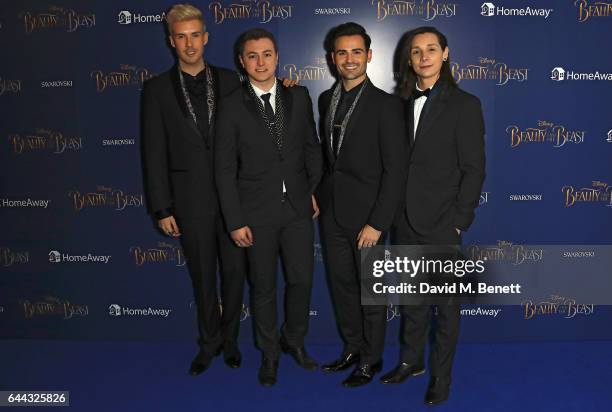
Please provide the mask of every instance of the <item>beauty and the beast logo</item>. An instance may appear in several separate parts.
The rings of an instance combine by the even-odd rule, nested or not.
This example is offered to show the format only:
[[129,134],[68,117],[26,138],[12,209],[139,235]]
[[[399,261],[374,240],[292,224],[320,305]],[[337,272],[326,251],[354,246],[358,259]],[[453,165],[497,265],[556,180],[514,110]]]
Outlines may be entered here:
[[419,17],[425,21],[431,21],[439,17],[445,17],[449,18],[455,16],[457,11],[457,3],[445,2],[434,0],[414,0],[410,1],[402,0],[368,0],[376,10],[377,21],[382,21],[391,16],[414,16]]
[[314,64],[301,66],[292,63],[283,65],[283,69],[286,75],[289,79],[302,82],[305,81],[312,81],[329,80],[333,79],[329,72],[325,58],[315,58]]
[[456,62],[451,63],[451,68],[453,77],[458,84],[464,80],[482,80],[493,81],[499,86],[507,85],[511,81],[522,82],[528,80],[528,68],[516,68],[510,67],[506,62],[499,62],[495,59],[484,57],[478,57],[478,64],[470,64],[463,66]]
[[600,1],[580,0],[575,0],[574,5],[578,10],[578,21],[582,23],[586,21],[592,17],[608,17],[612,16],[612,3],[604,2]]
[[544,256],[543,249],[533,248],[522,245],[514,244],[508,241],[499,240],[495,246],[486,246],[474,245],[467,247],[468,255],[471,260],[498,261],[508,262],[515,266],[534,262],[538,262],[542,260]]
[[220,1],[214,1],[209,4],[209,9],[213,16],[215,24],[221,24],[228,20],[253,19],[265,24],[275,19],[285,20],[292,17],[293,9],[294,5],[283,4],[283,5],[277,4],[268,0],[238,0],[229,4],[225,4]]
[[18,80],[4,79],[0,76],[0,96],[4,95],[6,93],[10,93],[17,94],[22,91],[20,90],[22,89],[21,80]]
[[597,181],[592,181],[591,187],[586,187],[578,188],[571,185],[563,186],[561,190],[563,194],[565,205],[565,207],[571,207],[579,203],[602,203],[609,207],[612,207],[612,186],[604,182],[596,180]]
[[8,139],[11,149],[14,154],[22,154],[28,152],[49,152],[55,154],[60,154],[70,152],[79,152],[83,147],[83,141],[82,137],[64,135],[64,133],[43,128],[37,128],[34,133],[25,135],[15,134],[9,135]]
[[165,242],[158,242],[157,247],[150,248],[146,248],[139,246],[132,246],[129,251],[130,255],[134,258],[134,261],[137,266],[142,266],[146,264],[165,264],[169,263],[175,266],[184,266],[186,262],[185,256],[183,250],[177,245]]
[[129,207],[130,208],[142,207],[144,203],[142,194],[131,193],[127,193],[121,189],[102,186],[98,186],[95,192],[90,192],[82,193],[77,190],[69,191],[68,196],[72,201],[74,210],[78,212],[86,208],[110,208],[116,211],[122,211]]
[[0,247],[0,266],[6,267],[10,267],[16,264],[27,264],[30,259],[30,255],[28,251],[19,251],[13,250],[7,247]]
[[533,319],[534,317],[552,315],[559,315],[566,319],[570,319],[580,315],[586,316],[594,314],[594,305],[577,303],[575,299],[555,295],[551,295],[550,299],[540,302],[533,302],[529,300],[522,303],[524,316],[525,320]]
[[45,12],[24,12],[21,16],[23,19],[26,34],[29,34],[37,30],[52,29],[60,29],[69,32],[74,32],[81,28],[91,28],[96,26],[96,15],[92,13],[78,13],[72,9],[65,9],[61,7],[52,6]]
[[103,72],[102,70],[95,70],[90,72],[90,76],[95,82],[97,92],[101,93],[110,88],[135,86],[139,89],[142,88],[144,81],[153,77],[155,75],[147,69],[127,64],[120,64],[120,70],[107,72]]
[[572,130],[562,125],[556,125],[551,122],[543,120],[539,120],[536,127],[530,127],[522,129],[517,125],[510,125],[506,128],[506,132],[510,137],[511,145],[512,149],[522,145],[533,143],[548,144],[555,148],[559,148],[569,144],[579,144],[583,143],[586,132],[583,130]]
[[76,316],[84,317],[89,315],[89,310],[88,305],[82,304],[75,304],[67,300],[60,299],[56,297],[45,297],[39,301],[31,302],[28,300],[21,302],[24,312],[25,319],[31,319],[38,316],[56,316],[60,317],[64,320],[70,319]]

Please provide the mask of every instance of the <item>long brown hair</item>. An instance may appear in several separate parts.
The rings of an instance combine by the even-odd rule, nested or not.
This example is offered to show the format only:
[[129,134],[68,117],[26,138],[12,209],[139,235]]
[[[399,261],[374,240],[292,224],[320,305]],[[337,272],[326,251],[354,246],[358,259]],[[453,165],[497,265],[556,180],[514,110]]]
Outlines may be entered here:
[[[399,68],[399,81],[396,89],[400,97],[408,99],[412,94],[417,80],[417,76],[413,68],[409,63],[412,44],[414,37],[420,34],[429,33],[435,34],[443,51],[448,46],[448,42],[446,36],[433,26],[422,26],[407,32],[403,35],[400,41]],[[450,66],[450,55],[446,61],[443,61],[440,74],[440,79],[454,86],[457,86],[453,78]]]

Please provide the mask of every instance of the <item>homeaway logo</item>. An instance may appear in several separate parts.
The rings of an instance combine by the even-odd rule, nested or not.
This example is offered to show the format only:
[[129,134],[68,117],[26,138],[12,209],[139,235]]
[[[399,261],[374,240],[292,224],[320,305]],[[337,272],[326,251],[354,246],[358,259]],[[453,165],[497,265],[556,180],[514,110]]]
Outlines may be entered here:
[[108,309],[109,309],[109,315],[114,317],[123,316],[143,316],[160,317],[167,318],[172,310],[173,309],[151,308],[153,307],[143,308],[135,308],[122,307],[117,304],[111,304]]
[[110,261],[111,255],[94,255],[90,253],[83,255],[71,255],[67,253],[61,253],[55,250],[53,250],[48,253],[50,263],[61,263],[65,262],[76,263],[102,263],[106,264]]
[[46,209],[51,200],[37,199],[28,198],[26,199],[19,199],[13,200],[6,198],[0,198],[0,207],[40,207]]
[[556,67],[552,70],[551,75],[551,80],[557,81],[561,81],[565,79],[565,71],[563,68],[559,67]]
[[612,129],[608,131],[607,137],[606,141],[609,143],[612,143]]
[[132,16],[130,12],[125,10],[124,10],[120,12],[118,16],[118,23],[121,24],[131,24],[132,22]]
[[139,23],[151,23],[162,22],[165,18],[165,11],[160,14],[154,14],[146,15],[135,12],[131,12],[126,10],[123,10],[118,13],[118,18],[117,23],[124,25],[134,24]]
[[570,70],[566,70],[560,67],[556,67],[552,69],[551,76],[551,80],[555,81],[570,80],[600,81],[612,81],[612,72],[602,72],[598,71],[592,72],[577,72]]
[[59,252],[55,251],[51,251],[50,253],[49,251],[49,262],[53,263],[57,263],[61,262],[61,255]]
[[495,15],[495,8],[494,4],[489,2],[486,2],[482,4],[481,9],[481,15],[489,17]]
[[462,316],[486,316],[496,318],[501,311],[503,309],[485,308],[479,307],[477,308],[463,309],[462,308],[460,312]]
[[120,306],[116,304],[113,304],[109,306],[109,315],[114,316],[120,316],[121,314],[121,308]]
[[481,7],[481,15],[486,17],[499,16],[517,16],[540,17],[548,18],[553,9],[538,8],[534,8],[529,6],[521,8],[507,8],[503,6],[496,6],[490,2],[484,2]]

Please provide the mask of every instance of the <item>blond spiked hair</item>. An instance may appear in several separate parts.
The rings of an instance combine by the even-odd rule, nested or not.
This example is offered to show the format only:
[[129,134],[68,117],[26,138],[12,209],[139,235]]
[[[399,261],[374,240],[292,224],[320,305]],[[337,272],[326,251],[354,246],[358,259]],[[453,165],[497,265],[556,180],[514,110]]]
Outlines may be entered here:
[[175,4],[168,12],[166,16],[167,26],[169,34],[172,35],[172,27],[174,23],[179,22],[191,20],[198,20],[202,22],[203,27],[203,31],[206,32],[206,25],[204,21],[203,13],[196,7],[190,4]]

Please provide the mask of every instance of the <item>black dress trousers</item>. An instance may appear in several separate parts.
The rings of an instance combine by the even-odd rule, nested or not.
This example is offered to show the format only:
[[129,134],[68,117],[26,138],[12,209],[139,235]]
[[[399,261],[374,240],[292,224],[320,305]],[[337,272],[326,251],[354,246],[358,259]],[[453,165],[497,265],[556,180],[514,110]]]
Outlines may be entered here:
[[[429,361],[430,375],[438,377],[450,377],[459,333],[460,319],[460,305],[449,300],[449,304],[437,304],[437,311],[434,340],[430,352]],[[408,305],[400,306],[402,321],[400,336],[401,352],[401,362],[416,365],[424,365],[424,354],[432,318],[433,305]],[[392,231],[392,243],[398,245],[461,245],[461,237],[453,227],[446,227],[424,236],[415,232],[408,221],[405,213],[399,213]]]

